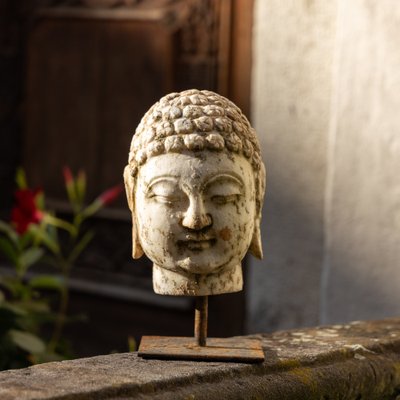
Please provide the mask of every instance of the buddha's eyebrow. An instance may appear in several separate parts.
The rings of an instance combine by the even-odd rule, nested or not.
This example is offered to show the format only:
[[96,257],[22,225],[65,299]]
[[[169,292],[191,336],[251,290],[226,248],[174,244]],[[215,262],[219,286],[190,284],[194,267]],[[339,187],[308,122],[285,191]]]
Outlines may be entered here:
[[151,190],[153,186],[158,185],[156,184],[163,182],[167,182],[176,185],[178,182],[178,177],[171,175],[162,175],[164,176],[160,176],[152,178],[149,182],[145,182],[144,187],[145,185],[145,191],[146,193]]
[[230,173],[221,173],[223,174],[218,174],[213,176],[205,182],[204,187],[205,188],[206,188],[216,183],[220,183],[224,181],[229,181],[227,182],[233,183],[237,185],[241,188],[245,187],[244,186],[244,183],[242,179],[238,176]]

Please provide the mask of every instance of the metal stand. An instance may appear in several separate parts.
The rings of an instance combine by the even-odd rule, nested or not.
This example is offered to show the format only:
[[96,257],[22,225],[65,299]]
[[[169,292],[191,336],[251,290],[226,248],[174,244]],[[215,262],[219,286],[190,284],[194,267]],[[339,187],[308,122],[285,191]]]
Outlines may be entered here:
[[198,346],[202,346],[202,347],[206,346],[207,333],[208,315],[208,296],[200,296],[196,298],[195,313],[195,320],[194,333]]
[[194,332],[194,338],[184,337],[175,337],[143,336],[138,351],[139,356],[146,359],[194,360],[201,361],[215,361],[257,363],[264,361],[264,353],[259,339],[242,337],[224,338],[207,338],[208,306],[208,296],[200,296],[196,298]]

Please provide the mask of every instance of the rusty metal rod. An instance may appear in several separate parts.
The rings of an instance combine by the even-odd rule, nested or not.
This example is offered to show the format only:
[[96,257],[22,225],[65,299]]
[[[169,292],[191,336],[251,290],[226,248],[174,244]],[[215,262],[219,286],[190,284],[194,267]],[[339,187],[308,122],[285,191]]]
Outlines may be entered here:
[[206,346],[207,331],[208,313],[208,296],[200,296],[196,298],[195,311],[195,324],[194,331],[196,340],[198,345],[203,347]]

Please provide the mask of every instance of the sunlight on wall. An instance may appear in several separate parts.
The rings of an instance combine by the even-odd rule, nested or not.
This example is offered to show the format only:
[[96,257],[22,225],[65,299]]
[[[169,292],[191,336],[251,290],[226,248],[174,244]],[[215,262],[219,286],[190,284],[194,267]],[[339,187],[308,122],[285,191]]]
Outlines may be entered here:
[[310,0],[285,2],[258,0],[255,7],[253,78],[253,122],[261,139],[267,170],[267,194],[263,221],[264,261],[251,260],[248,331],[263,331],[364,318],[379,318],[400,313],[400,181],[398,177],[400,169],[400,91],[393,89],[400,86],[400,6],[388,1],[371,3],[364,0],[326,2],[322,0]]

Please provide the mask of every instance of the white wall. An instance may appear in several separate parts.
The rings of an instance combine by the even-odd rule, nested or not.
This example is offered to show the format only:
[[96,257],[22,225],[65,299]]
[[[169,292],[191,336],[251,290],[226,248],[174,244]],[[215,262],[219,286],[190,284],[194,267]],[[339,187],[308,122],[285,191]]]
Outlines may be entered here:
[[253,123],[261,139],[268,177],[263,226],[264,262],[250,261],[250,277],[247,289],[249,301],[249,331],[266,331],[284,328],[358,319],[378,318],[400,314],[400,3],[393,0],[295,0],[282,2],[278,0],[257,0],[255,6],[253,92]]

